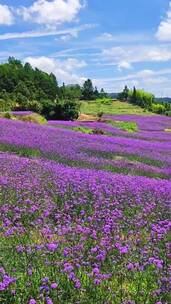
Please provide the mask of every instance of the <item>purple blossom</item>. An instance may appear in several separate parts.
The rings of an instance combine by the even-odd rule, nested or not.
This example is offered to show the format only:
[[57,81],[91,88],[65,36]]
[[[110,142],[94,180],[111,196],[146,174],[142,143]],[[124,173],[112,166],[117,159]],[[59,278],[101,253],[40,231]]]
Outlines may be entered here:
[[33,299],[30,299],[28,304],[36,304],[37,303],[35,299],[31,298]]

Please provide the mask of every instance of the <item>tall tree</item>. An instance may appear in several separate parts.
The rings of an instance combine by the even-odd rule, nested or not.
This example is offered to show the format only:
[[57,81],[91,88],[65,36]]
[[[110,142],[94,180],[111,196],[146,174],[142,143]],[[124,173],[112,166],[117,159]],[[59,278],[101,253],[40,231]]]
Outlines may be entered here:
[[118,98],[123,101],[127,102],[128,100],[129,94],[129,90],[126,84],[122,92],[118,94]]
[[91,80],[89,79],[88,79],[84,82],[83,87],[82,94],[82,98],[85,100],[90,100],[94,99],[94,88]]
[[134,104],[137,104],[137,91],[135,87],[136,86],[134,86],[132,94],[130,98],[130,102]]

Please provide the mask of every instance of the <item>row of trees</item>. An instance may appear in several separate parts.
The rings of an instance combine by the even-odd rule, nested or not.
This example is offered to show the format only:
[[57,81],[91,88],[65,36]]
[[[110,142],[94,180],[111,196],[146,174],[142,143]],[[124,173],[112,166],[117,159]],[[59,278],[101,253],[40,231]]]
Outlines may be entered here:
[[155,96],[152,94],[143,90],[137,90],[134,86],[133,90],[130,90],[126,85],[124,89],[121,93],[118,94],[118,98],[123,101],[131,103],[139,106],[149,111],[159,114],[171,115],[171,103],[166,103],[156,101]]
[[43,114],[49,119],[74,119],[78,116],[80,105],[79,100],[94,100],[94,99],[107,96],[103,89],[99,92],[96,87],[94,88],[91,79],[86,80],[82,87],[79,84],[66,86],[63,82],[63,86],[59,86],[54,73],[48,74],[36,68],[34,69],[28,62],[23,65],[20,60],[10,57],[7,63],[0,65],[0,111],[21,110],[31,110]]

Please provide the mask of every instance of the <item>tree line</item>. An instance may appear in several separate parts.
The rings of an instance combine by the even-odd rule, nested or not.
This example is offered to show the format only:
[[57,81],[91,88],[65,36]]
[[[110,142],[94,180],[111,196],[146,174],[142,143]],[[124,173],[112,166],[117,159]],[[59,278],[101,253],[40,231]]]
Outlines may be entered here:
[[122,92],[118,94],[118,99],[122,100],[122,101],[131,103],[139,106],[145,109],[146,110],[153,112],[157,114],[164,114],[168,116],[171,116],[171,103],[167,102],[162,102],[157,101],[154,95],[148,92],[146,92],[143,90],[139,90],[134,86],[133,90],[129,89],[128,86],[125,86]]
[[65,85],[59,86],[56,77],[53,73],[49,74],[31,66],[31,64],[27,63],[23,64],[20,60],[15,59],[14,57],[10,57],[7,63],[0,64],[0,111],[5,111],[26,110],[37,112],[44,115],[48,119],[75,119],[78,117],[80,108],[80,100],[94,100],[98,98],[103,98],[107,96],[103,89],[99,92],[96,86],[94,89],[91,79],[89,79],[84,82],[83,87],[77,84],[69,85]]

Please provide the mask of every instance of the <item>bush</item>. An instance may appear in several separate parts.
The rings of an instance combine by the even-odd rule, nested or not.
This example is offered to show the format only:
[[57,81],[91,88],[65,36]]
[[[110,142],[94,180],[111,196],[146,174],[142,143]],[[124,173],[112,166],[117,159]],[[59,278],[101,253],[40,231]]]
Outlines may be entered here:
[[80,103],[76,101],[72,100],[59,100],[55,103],[53,103],[49,101],[44,101],[43,105],[42,114],[47,118],[45,119],[56,120],[72,120],[70,121],[77,119],[79,116],[80,107]]
[[105,105],[111,105],[113,103],[112,99],[108,98],[99,98],[95,100],[97,101],[95,102],[98,102]]
[[103,130],[99,129],[94,129],[93,132],[94,135],[105,135],[105,132]]
[[163,114],[165,112],[165,108],[164,105],[160,104],[152,104],[152,108],[151,106],[152,110],[152,112],[153,112],[157,114]]
[[97,114],[98,119],[101,120],[102,117],[104,113],[102,112],[104,111],[99,111]]
[[81,133],[89,134],[93,134],[93,130],[89,128],[81,126],[76,127],[72,128],[74,131],[83,132]]
[[8,112],[4,112],[6,113],[2,113],[1,116],[2,117],[8,119],[12,119],[13,116],[11,116],[13,115]]
[[0,97],[0,111],[5,112],[10,111],[11,110],[12,102],[10,100],[6,100]]
[[171,111],[168,111],[164,114],[167,114],[165,115],[171,117]]
[[46,119],[42,116],[36,113],[32,113],[34,114],[31,114],[23,116],[18,116],[18,119],[23,121],[35,123],[40,124],[45,124],[47,123]]
[[136,132],[138,131],[138,127],[136,122],[132,121],[115,121],[112,120],[108,121],[109,124],[120,129],[131,133],[132,132]]

